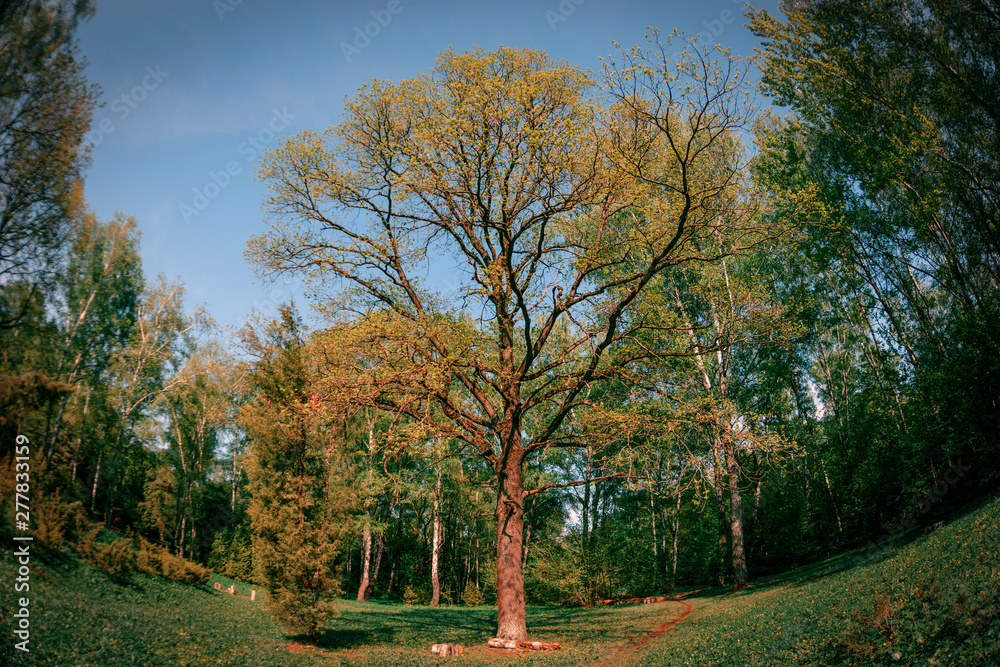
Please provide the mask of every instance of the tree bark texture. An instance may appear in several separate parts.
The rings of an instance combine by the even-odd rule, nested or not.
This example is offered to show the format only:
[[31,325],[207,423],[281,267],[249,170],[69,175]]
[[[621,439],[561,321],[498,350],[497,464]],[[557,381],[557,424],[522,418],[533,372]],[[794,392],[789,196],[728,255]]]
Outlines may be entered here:
[[744,546],[742,506],[741,492],[739,486],[739,471],[735,455],[733,443],[727,442],[724,446],[728,468],[730,498],[732,545],[731,549],[734,580],[734,590],[739,590],[746,587],[748,577]]
[[523,452],[518,448],[512,447],[500,463],[496,512],[498,527],[497,560],[497,594],[498,620],[497,639],[522,640],[527,639],[524,593],[524,580],[522,568],[523,504],[526,494],[523,487],[522,472]]

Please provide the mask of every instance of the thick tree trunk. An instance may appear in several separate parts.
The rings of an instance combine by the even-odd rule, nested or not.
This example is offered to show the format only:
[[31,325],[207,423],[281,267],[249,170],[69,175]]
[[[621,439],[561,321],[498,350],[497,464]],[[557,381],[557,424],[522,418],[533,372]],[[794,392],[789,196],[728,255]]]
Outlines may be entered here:
[[439,606],[440,594],[439,567],[439,562],[441,546],[441,517],[440,513],[441,491],[441,474],[438,470],[433,506],[433,526],[431,571],[432,593],[430,604],[433,608]]
[[498,620],[497,639],[527,640],[523,572],[522,567],[523,503],[526,496],[522,481],[522,471],[523,453],[519,447],[512,447],[498,470],[498,497],[496,509],[496,517],[498,524],[497,567],[497,592]]

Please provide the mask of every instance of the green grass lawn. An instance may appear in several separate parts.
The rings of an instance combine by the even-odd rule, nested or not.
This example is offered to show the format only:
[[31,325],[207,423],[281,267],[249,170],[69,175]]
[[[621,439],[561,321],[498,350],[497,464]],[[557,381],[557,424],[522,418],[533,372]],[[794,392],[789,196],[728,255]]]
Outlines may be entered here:
[[633,656],[634,664],[719,666],[774,665],[914,665],[1000,666],[1000,499],[996,499],[940,528],[855,565],[854,554],[847,554],[757,583],[754,589],[693,599],[695,610],[684,622],[648,645],[642,656]]
[[[207,587],[193,587],[139,574],[123,585],[69,555],[54,561],[34,561],[31,577],[31,654],[12,650],[9,620],[17,596],[12,586],[16,570],[9,551],[0,561],[1,601],[5,627],[0,664],[65,665],[426,665],[454,659],[462,664],[575,665],[579,664],[694,665],[1000,665],[1000,503],[997,499],[940,528],[856,566],[848,554],[755,583],[755,588],[737,593],[713,590],[690,599],[695,611],[682,622],[637,649],[631,646],[681,613],[683,605],[676,603],[585,609],[529,606],[528,627],[533,639],[559,642],[564,648],[556,652],[525,651],[516,656],[484,646],[495,629],[495,608],[429,607],[345,600],[317,646],[306,645],[304,637],[288,637],[269,617],[261,600],[249,601],[251,586],[212,575],[224,588],[235,582],[237,597]],[[440,658],[429,653],[431,643],[458,643],[467,648],[463,658]]]
[[[31,572],[31,651],[28,655],[4,645],[4,655],[14,654],[14,664],[71,666],[158,665],[430,665],[443,659],[429,653],[431,644],[443,642],[466,646],[465,664],[507,664],[511,652],[486,648],[485,643],[495,632],[495,609],[489,606],[433,608],[390,603],[341,601],[339,615],[322,635],[319,646],[307,646],[305,637],[288,637],[270,618],[261,599],[250,602],[250,586],[214,575],[208,587],[193,587],[137,573],[128,584],[118,584],[86,563],[67,557],[56,563],[42,563]],[[677,602],[665,604],[595,609],[528,607],[531,638],[562,643],[565,648],[557,652],[524,652],[517,664],[573,665],[590,663],[615,654],[618,646],[630,645],[683,610]],[[2,595],[4,616],[13,606],[12,586],[5,586]],[[12,581],[16,568],[6,559],[0,565],[3,581]],[[215,581],[236,587],[236,598],[211,587]]]

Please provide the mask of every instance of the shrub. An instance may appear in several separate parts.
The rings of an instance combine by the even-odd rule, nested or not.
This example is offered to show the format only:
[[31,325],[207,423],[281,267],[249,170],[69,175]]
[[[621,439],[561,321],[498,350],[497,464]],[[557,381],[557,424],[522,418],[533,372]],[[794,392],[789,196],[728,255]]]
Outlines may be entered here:
[[408,585],[404,592],[403,599],[404,603],[408,605],[413,605],[418,603],[419,599],[419,595],[414,589],[412,585]]
[[215,571],[229,578],[244,581],[251,582],[255,581],[252,542],[250,532],[246,527],[241,525],[231,532],[227,530],[220,531],[213,543],[212,550],[208,560],[209,566]]
[[203,566],[195,562],[171,556],[174,559],[181,562],[183,567],[180,570],[179,574],[180,578],[174,579],[183,583],[194,585],[204,584],[210,579],[211,571]]
[[533,551],[533,556],[525,572],[525,596],[532,603],[569,605],[574,606],[589,606],[593,603],[594,592],[584,568],[573,552],[564,544],[536,545]]
[[212,571],[197,563],[170,554],[165,548],[153,545],[140,537],[140,548],[137,560],[137,565],[141,572],[155,576],[161,576],[168,579],[191,585],[203,584],[208,581]]
[[461,598],[464,604],[468,606],[480,606],[483,602],[483,596],[479,589],[476,587],[474,582],[470,578],[462,594]]
[[33,535],[36,544],[40,546],[42,550],[53,551],[58,551],[66,545],[67,539],[72,537],[81,520],[86,521],[82,503],[78,501],[71,503],[63,504],[58,493],[53,498],[40,500],[34,503],[31,513],[35,523]]
[[124,538],[118,538],[109,544],[96,545],[90,553],[90,560],[96,567],[109,574],[112,578],[120,580],[126,579],[136,570],[137,564],[136,554],[132,543]]
[[141,537],[140,548],[137,558],[137,566],[140,571],[151,576],[162,576],[162,562],[160,553],[162,550],[155,547]]

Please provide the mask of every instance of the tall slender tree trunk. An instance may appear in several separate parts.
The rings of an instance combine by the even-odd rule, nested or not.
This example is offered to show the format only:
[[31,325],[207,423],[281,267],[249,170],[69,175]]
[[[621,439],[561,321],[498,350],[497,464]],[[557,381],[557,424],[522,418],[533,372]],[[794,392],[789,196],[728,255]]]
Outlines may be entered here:
[[430,604],[433,608],[439,606],[440,594],[439,565],[441,546],[441,515],[440,511],[441,497],[441,474],[439,470],[437,473],[435,492],[433,506],[433,526],[431,571],[432,593]]
[[77,439],[74,449],[71,467],[71,482],[75,482],[77,471],[78,458],[82,445],[82,439],[84,430],[86,425],[86,421],[89,409],[89,403],[91,396],[92,388],[88,386],[85,392],[85,402]]
[[655,584],[658,588],[661,583],[661,572],[659,552],[658,548],[656,527],[657,521],[657,514],[655,510],[655,505],[652,488],[650,484],[649,495],[649,500],[651,516],[652,538],[652,548],[654,559]]
[[365,600],[369,599],[376,581],[377,581],[381,562],[384,552],[382,535],[380,533],[373,541],[374,562],[370,576],[369,584],[366,590]]
[[232,477],[231,500],[231,526],[233,520],[235,517],[235,509],[237,493],[237,483],[239,475],[239,471],[237,465],[237,461],[235,449],[235,445],[232,453],[233,459],[233,472]]
[[177,549],[177,556],[183,558],[184,554],[184,541],[186,530],[186,516],[182,516],[181,524],[180,526],[179,541]]
[[94,476],[94,479],[91,492],[91,497],[90,510],[92,514],[95,511],[96,501],[96,496],[98,488],[100,474],[103,456],[103,447],[99,454]]
[[734,446],[730,441],[724,444],[726,453],[728,468],[730,498],[732,545],[731,549],[734,580],[734,590],[746,589],[748,575],[744,547],[742,501],[739,485],[739,473]]
[[679,546],[680,512],[681,508],[681,493],[680,478],[679,476],[676,492],[676,503],[673,524],[673,556],[671,580],[671,589],[676,587]]
[[723,475],[723,466],[725,462],[724,454],[720,450],[721,448],[718,433],[714,437],[713,451],[714,475],[714,482],[717,505],[717,513],[718,535],[717,541],[718,561],[718,573],[717,580],[719,585],[724,585],[726,572],[726,555],[728,539],[730,528],[727,521],[727,516]]
[[594,598],[593,592],[595,588],[594,581],[594,570],[591,555],[591,549],[590,528],[592,519],[591,514],[591,508],[593,495],[592,490],[592,449],[588,446],[586,453],[586,460],[584,494],[581,513],[581,536],[582,540],[581,549],[584,574],[588,599]]
[[[523,453],[518,442],[514,442],[498,465],[498,496],[496,508],[497,531],[497,592],[498,622],[497,637],[503,639],[523,640],[527,638],[522,560],[523,516],[523,503],[527,494],[523,487],[522,473]],[[520,440],[520,434],[515,429],[511,436],[515,440]]]
[[[51,465],[51,460],[55,452],[62,423],[70,394],[65,394],[60,402],[58,412],[56,418],[54,427],[47,443],[46,442],[45,465],[47,470]],[[67,380],[67,384],[73,384],[76,377],[76,368]],[[77,356],[77,365],[80,361],[80,355]]]
[[[370,594],[369,590],[371,582],[370,575],[370,567],[372,556],[372,548],[371,513],[368,507],[370,500],[366,495],[365,504],[365,520],[363,525],[362,548],[362,575],[357,598],[358,602],[366,601]],[[369,417],[368,424],[368,434],[366,467],[370,478],[372,468],[372,460],[375,450],[375,438],[374,434],[375,422],[373,418]]]
[[362,539],[362,573],[357,598],[358,603],[367,600],[367,590],[369,586],[369,573],[372,551],[372,539],[369,513],[366,508]]
[[832,489],[828,475],[825,466],[821,461],[821,469],[823,473],[827,489],[831,499],[831,503],[835,511],[835,515],[837,520],[839,534],[843,534],[843,527],[839,510],[834,494],[832,493]]
[[522,569],[526,568],[529,560],[529,552],[531,541],[531,525],[529,521],[525,527],[523,543]]

